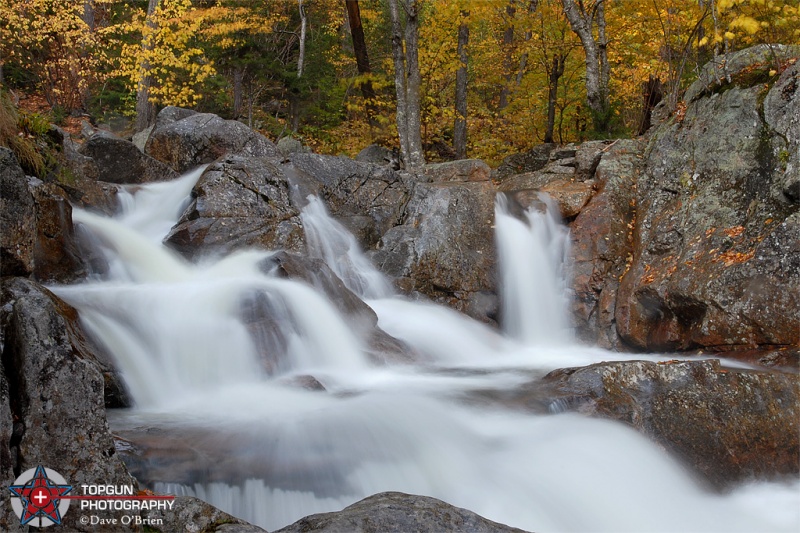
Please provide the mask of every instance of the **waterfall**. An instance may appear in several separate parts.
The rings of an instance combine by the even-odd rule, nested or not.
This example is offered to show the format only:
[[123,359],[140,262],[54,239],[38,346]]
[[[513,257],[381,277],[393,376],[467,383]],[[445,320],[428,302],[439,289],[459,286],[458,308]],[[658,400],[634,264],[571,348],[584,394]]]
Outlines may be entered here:
[[496,240],[499,258],[503,329],[509,336],[526,344],[538,345],[547,344],[564,344],[572,341],[567,313],[566,259],[569,245],[569,232],[558,218],[558,209],[547,195],[540,193],[539,197],[545,208],[544,213],[532,207],[525,212],[525,220],[518,219],[509,212],[507,198],[502,193],[496,196],[495,217]]
[[[788,509],[798,485],[763,484],[725,496],[708,494],[685,473],[684,468],[639,434],[619,424],[571,414],[539,416],[486,400],[485,391],[505,391],[555,367],[585,364],[608,358],[607,353],[571,345],[564,349],[541,346],[554,338],[568,344],[568,324],[563,316],[563,255],[568,237],[551,216],[528,211],[524,221],[512,217],[500,199],[496,226],[503,284],[505,336],[451,310],[394,296],[389,283],[362,255],[353,236],[329,216],[319,200],[311,198],[302,216],[310,253],[322,259],[376,311],[380,328],[410,345],[422,358],[414,364],[377,366],[364,355],[367,342],[322,294],[306,284],[269,275],[261,266],[271,252],[244,250],[202,265],[191,264],[160,244],[201,171],[172,182],[140,186],[123,195],[124,207],[113,219],[75,210],[74,220],[94,235],[110,265],[107,273],[83,284],[52,289],[77,308],[87,332],[115,358],[136,403],[135,409],[108,412],[113,431],[135,442],[138,434],[172,440],[137,460],[140,479],[155,490],[200,497],[225,510],[273,531],[311,513],[334,511],[379,491],[392,490],[436,497],[499,522],[536,531],[794,531],[800,518]],[[305,390],[293,380],[311,376],[325,390]]]

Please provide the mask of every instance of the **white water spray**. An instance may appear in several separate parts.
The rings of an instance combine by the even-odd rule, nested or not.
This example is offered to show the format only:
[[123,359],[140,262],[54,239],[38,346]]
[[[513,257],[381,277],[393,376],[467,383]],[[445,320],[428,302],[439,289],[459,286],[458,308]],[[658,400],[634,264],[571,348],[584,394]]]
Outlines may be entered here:
[[[148,477],[157,489],[197,495],[230,512],[273,530],[314,512],[334,511],[378,491],[395,490],[437,497],[500,522],[537,531],[792,531],[800,522],[797,516],[775,517],[772,501],[784,507],[797,486],[764,485],[773,498],[758,497],[763,504],[747,509],[754,497],[740,494],[735,498],[705,494],[675,462],[637,433],[618,424],[571,415],[535,416],[480,400],[479,390],[502,390],[529,381],[531,369],[541,373],[558,365],[558,350],[524,347],[450,310],[389,297],[386,282],[359,252],[354,240],[313,201],[303,213],[309,244],[355,292],[369,298],[383,329],[414,347],[425,359],[421,364],[375,368],[366,361],[360,340],[325,297],[294,281],[270,278],[258,267],[268,252],[241,252],[204,266],[190,265],[161,246],[162,235],[151,234],[142,211],[159,220],[160,232],[179,216],[174,206],[144,200],[158,186],[179,205],[188,192],[185,183],[141,186],[127,210],[113,221],[78,212],[75,219],[100,238],[110,262],[119,264],[102,281],[54,290],[78,308],[86,327],[117,360],[139,408],[111,415],[115,431],[136,433],[135,427],[158,428],[161,434],[187,439],[204,460],[186,465],[187,471],[208,473],[177,485],[155,457]],[[558,255],[551,251],[526,251],[546,241],[532,236],[541,221],[519,221],[498,210],[498,239],[502,261],[516,264],[504,277],[505,293],[530,279],[557,287],[551,264],[535,274],[523,261]],[[548,321],[550,333],[567,331],[566,322],[550,322],[554,310],[530,311],[534,304],[558,306],[558,298],[540,297],[535,289],[518,289],[528,294],[503,313],[527,315],[508,331],[517,339],[533,345],[548,341],[542,330],[528,332],[533,322]],[[287,384],[286,377],[308,374],[319,379],[327,391],[309,391]],[[569,365],[593,362],[609,354],[569,346]],[[251,304],[252,314],[243,320],[242,303]],[[265,368],[264,357],[276,360],[272,369]]]

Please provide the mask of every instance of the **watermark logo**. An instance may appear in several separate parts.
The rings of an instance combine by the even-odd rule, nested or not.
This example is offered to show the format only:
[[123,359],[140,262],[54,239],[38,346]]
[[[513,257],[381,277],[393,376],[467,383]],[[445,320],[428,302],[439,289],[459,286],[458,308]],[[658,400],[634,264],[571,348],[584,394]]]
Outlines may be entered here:
[[70,499],[64,497],[73,489],[60,474],[53,470],[38,466],[36,468],[28,470],[21,474],[9,488],[12,494],[11,501],[12,509],[19,518],[22,525],[31,525],[41,528],[60,524],[70,505]]
[[21,474],[10,487],[12,509],[20,520],[21,525],[30,525],[40,528],[61,524],[72,500],[79,500],[80,511],[86,512],[76,519],[81,525],[146,526],[156,526],[163,525],[163,519],[158,516],[141,516],[140,512],[159,511],[172,511],[175,497],[170,495],[155,495],[151,493],[136,493],[133,485],[87,484],[71,485],[56,471],[42,466],[38,466]]

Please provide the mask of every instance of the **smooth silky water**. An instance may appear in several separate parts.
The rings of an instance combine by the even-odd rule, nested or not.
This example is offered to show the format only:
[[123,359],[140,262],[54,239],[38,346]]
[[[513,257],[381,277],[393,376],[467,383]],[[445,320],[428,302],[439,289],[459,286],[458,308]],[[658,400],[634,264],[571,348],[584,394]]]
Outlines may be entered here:
[[[510,215],[501,196],[497,201],[496,220],[504,325],[503,334],[446,308],[400,297],[357,247],[354,237],[328,215],[322,202],[312,196],[302,214],[310,255],[325,260],[347,286],[374,308],[382,329],[411,346],[419,358],[414,364],[375,364],[368,356],[361,326],[352,325],[315,287],[271,275],[269,252],[251,250],[189,264],[160,243],[175,223],[202,168],[175,181],[142,186],[122,195],[119,214],[109,218],[74,209],[74,221],[93,234],[109,265],[105,272],[80,285],[52,287],[55,292],[78,309],[85,328],[114,357],[137,407],[108,413],[114,431],[163,441],[160,447],[192,452],[189,460],[162,455],[143,468],[145,480],[157,491],[199,497],[235,515],[273,531],[308,514],[337,510],[374,493],[389,490],[432,496],[503,523],[534,531],[798,531],[800,527],[800,483],[758,483],[722,496],[706,492],[677,462],[636,432],[620,424],[573,414],[536,415],[478,400],[477,391],[511,389],[553,369],[627,357],[574,343],[567,318],[565,281],[568,232],[550,214],[528,211],[523,221]],[[312,375],[326,390],[307,390],[297,383]]]

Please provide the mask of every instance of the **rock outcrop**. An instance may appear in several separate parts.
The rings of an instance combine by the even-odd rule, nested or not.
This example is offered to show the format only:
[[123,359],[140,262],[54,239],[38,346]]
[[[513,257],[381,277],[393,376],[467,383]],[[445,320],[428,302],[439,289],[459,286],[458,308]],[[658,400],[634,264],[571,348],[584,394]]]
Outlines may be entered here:
[[399,533],[403,532],[434,533],[449,531],[458,531],[476,533],[525,533],[521,530],[491,521],[465,509],[455,507],[434,498],[418,496],[395,492],[386,492],[371,496],[352,505],[341,511],[308,516],[275,533]]
[[34,221],[35,217],[35,203],[29,191],[24,173],[12,151],[4,147],[0,147],[0,272],[4,275],[26,276],[33,272],[34,246],[36,235]]
[[[117,456],[105,417],[103,371],[77,325],[77,316],[74,310],[34,282],[19,278],[5,278],[2,284],[2,299],[5,303],[0,314],[0,323],[3,333],[2,368],[7,389],[7,404],[0,408],[8,417],[0,421],[0,434],[9,438],[0,442],[0,457],[9,458],[14,477],[39,465],[54,469],[74,484],[99,483],[132,485],[136,483]],[[4,490],[0,505],[0,527],[12,528],[17,522],[9,503],[9,493]],[[78,523],[79,513],[70,513],[65,519],[65,526],[70,530],[86,531],[91,529]],[[8,475],[5,461],[2,475]]]
[[216,115],[172,107],[166,107],[159,114],[154,128],[149,137],[145,146],[145,153],[166,164],[178,173],[182,173],[200,165],[210,163],[225,155],[235,155],[255,157],[277,157],[278,152],[274,144],[263,136],[257,133],[238,121],[225,120]]
[[652,134],[644,170],[636,181],[636,217],[633,260],[619,287],[615,312],[616,328],[621,338],[633,348],[651,351],[700,348],[727,350],[800,344],[800,205],[792,201],[791,187],[786,188],[786,178],[800,163],[800,153],[793,145],[800,136],[800,122],[784,115],[784,110],[795,109],[799,100],[797,65],[789,67],[776,79],[768,74],[774,64],[751,61],[763,57],[747,49],[732,55],[728,62],[733,83],[707,86],[703,78],[688,89],[686,115],[674,117]]

